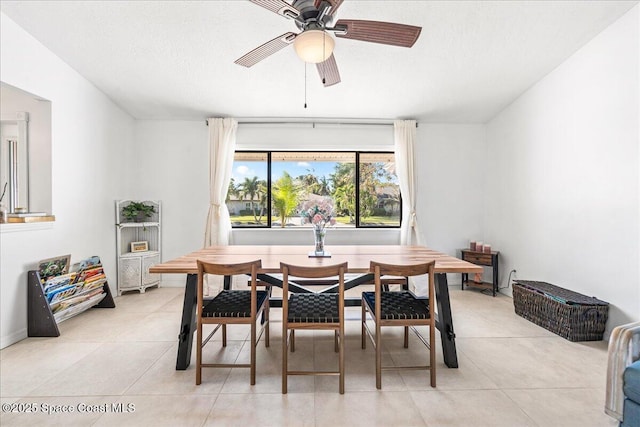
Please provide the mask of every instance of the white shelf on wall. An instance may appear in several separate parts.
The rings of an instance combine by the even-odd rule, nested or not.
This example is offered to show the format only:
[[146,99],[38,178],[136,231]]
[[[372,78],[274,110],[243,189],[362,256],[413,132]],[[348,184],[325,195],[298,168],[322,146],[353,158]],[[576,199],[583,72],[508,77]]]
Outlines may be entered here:
[[[118,296],[127,291],[138,291],[143,294],[146,289],[160,284],[160,275],[147,272],[150,266],[161,262],[161,201],[142,201],[143,203],[153,206],[155,211],[147,221],[141,222],[128,221],[123,215],[122,209],[132,203],[141,201],[129,200],[118,200],[116,204],[116,244],[118,263]],[[149,250],[132,252],[131,247],[132,242],[146,242]]]
[[123,228],[132,228],[157,227],[161,226],[159,222],[132,222],[128,223],[120,223],[117,225]]
[[44,222],[22,223],[0,223],[0,233],[2,234],[6,233],[21,232],[25,232],[39,230],[53,229],[56,222],[50,221],[52,222]]
[[160,255],[160,251],[145,251],[141,252],[130,252],[126,253],[121,256],[123,258],[132,258],[144,256],[159,255]]

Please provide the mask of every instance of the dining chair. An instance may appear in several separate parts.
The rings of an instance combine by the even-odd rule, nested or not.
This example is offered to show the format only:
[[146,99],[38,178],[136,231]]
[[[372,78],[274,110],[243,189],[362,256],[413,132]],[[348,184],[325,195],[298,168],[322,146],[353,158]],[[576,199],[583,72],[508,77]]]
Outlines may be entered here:
[[[374,274],[374,292],[368,291],[362,293],[362,348],[366,349],[366,340],[365,333],[371,339],[376,353],[376,389],[381,389],[381,375],[383,370],[425,369],[430,371],[430,381],[431,387],[436,387],[435,318],[434,302],[435,298],[434,271],[435,261],[411,265],[393,265],[370,261],[370,272]],[[409,366],[382,366],[382,338],[381,329],[388,326],[399,326],[404,327],[404,347],[408,349],[409,339],[409,327],[413,330],[421,341],[429,350],[429,365]],[[384,290],[384,276],[416,277],[422,276],[414,280],[428,279],[428,299],[418,297],[412,292],[403,288],[399,290]],[[427,341],[415,326],[429,326],[429,338]],[[375,326],[373,330],[369,328],[367,315],[371,318]]]
[[[335,265],[314,267],[296,266],[284,263],[280,263],[283,280],[283,294],[282,307],[283,311],[282,368],[282,393],[287,394],[288,375],[339,375],[339,389],[340,395],[344,393],[344,276],[348,266],[347,262]],[[339,355],[338,371],[293,371],[288,369],[288,349],[295,353],[295,329],[314,330],[334,330],[334,349]],[[311,279],[338,277],[338,293],[293,293],[289,296],[289,281],[291,276],[298,278]]]
[[[234,368],[239,367],[250,368],[250,383],[254,386],[256,378],[256,346],[264,331],[265,337],[265,346],[269,348],[269,301],[271,289],[268,285],[265,290],[257,290],[257,271],[261,266],[261,260],[232,264],[218,264],[197,260],[198,273],[197,290],[197,335],[196,370],[196,385],[201,384],[203,367],[219,367]],[[250,364],[202,363],[202,349],[219,329],[222,328],[222,346],[227,347],[227,328],[228,324],[250,324],[251,328],[250,339]],[[250,290],[222,290],[213,298],[204,299],[204,278],[206,274],[223,276],[242,275],[250,275]],[[203,340],[203,324],[212,324],[217,325],[209,335]],[[257,318],[262,314],[263,320],[262,327],[258,336],[257,332]]]

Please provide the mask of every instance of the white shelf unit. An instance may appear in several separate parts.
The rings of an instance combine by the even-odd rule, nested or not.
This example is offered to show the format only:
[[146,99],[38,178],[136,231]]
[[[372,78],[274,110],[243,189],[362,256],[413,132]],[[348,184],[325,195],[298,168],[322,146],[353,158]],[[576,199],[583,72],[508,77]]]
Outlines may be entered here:
[[[161,201],[118,200],[116,204],[116,245],[118,264],[118,296],[127,291],[138,291],[143,294],[147,288],[160,285],[160,274],[149,274],[149,267],[161,262]],[[122,209],[134,202],[142,202],[155,208],[155,212],[150,218],[145,218],[143,222],[129,222],[122,214]],[[131,246],[132,242],[147,242],[148,250],[140,252],[131,252]]]

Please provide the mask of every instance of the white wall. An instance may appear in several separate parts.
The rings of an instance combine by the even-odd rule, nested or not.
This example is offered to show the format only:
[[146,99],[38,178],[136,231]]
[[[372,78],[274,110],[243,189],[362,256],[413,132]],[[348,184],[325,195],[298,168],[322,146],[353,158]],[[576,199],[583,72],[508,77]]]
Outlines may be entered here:
[[27,313],[27,271],[35,268],[38,260],[71,253],[73,261],[96,254],[102,258],[112,290],[115,294],[116,277],[114,200],[124,196],[124,182],[129,181],[130,146],[133,140],[133,119],[114,104],[101,92],[4,15],[0,13],[0,80],[52,102],[52,210],[57,219],[53,226],[43,229],[36,227],[17,227],[13,224],[0,224],[0,346],[4,347],[26,337]]
[[[419,124],[417,135],[416,166],[419,191],[417,202],[418,221],[428,246],[439,251],[458,257],[458,249],[468,247],[470,240],[485,240],[482,227],[482,212],[484,204],[486,165],[485,160],[486,154],[485,125],[469,124]],[[457,283],[461,282],[458,276]]]
[[[203,119],[199,121],[137,121],[135,127],[135,144],[132,156],[136,159],[134,185],[131,185],[126,198],[148,200],[162,200],[162,260],[168,260],[201,248],[204,242],[204,232],[209,201],[208,176],[208,129]],[[164,274],[163,281],[169,282],[175,277]]]
[[487,124],[487,172],[485,214],[485,238],[502,250],[502,270],[504,279],[511,269],[517,269],[517,278],[546,281],[611,302],[608,330],[619,324],[640,319],[639,182],[640,171],[639,140],[639,8],[638,5],[587,44]]
[[[204,230],[208,205],[208,129],[203,121],[137,121],[135,133],[136,184],[130,197],[144,199],[161,199],[163,203],[163,259],[167,260],[200,248],[204,241]],[[419,193],[418,207],[426,211],[419,221],[429,245],[433,248],[453,255],[471,239],[481,235],[481,209],[484,164],[480,159],[486,153],[484,125],[420,125],[417,134],[418,179],[425,190]],[[260,125],[239,125],[237,139],[238,149],[300,149],[347,150],[352,149],[393,150],[393,126],[331,125],[327,124],[316,126],[298,124],[290,126],[276,124]],[[303,244],[312,240],[308,229],[281,229],[253,230],[234,230],[233,244]],[[327,244],[399,244],[399,230],[375,230],[335,229],[327,234]],[[164,275],[163,285],[184,285],[184,277],[177,275]],[[459,283],[459,277],[451,277],[450,281]],[[478,209],[469,209],[470,204]]]

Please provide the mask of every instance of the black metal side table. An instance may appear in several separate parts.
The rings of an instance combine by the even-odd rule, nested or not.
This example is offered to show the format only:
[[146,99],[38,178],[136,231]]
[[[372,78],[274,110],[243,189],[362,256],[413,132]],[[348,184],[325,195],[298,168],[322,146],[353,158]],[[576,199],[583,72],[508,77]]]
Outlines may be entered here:
[[492,282],[477,282],[473,280],[469,280],[469,273],[462,273],[462,289],[463,291],[466,284],[469,287],[475,287],[485,289],[492,289],[493,296],[495,297],[498,291],[499,277],[499,251],[493,251],[489,253],[474,251],[467,249],[461,249],[461,259],[468,262],[478,265],[486,266],[492,268]]

